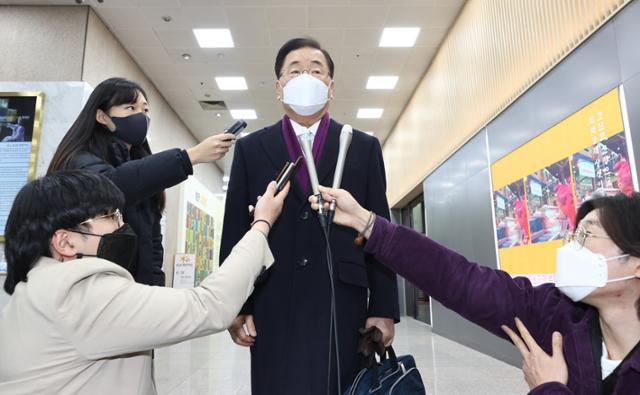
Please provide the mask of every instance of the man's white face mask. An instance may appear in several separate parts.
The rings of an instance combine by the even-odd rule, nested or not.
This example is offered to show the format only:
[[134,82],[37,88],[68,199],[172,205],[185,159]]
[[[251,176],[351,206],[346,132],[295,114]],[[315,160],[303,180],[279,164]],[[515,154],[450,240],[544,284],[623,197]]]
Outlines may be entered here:
[[607,261],[623,258],[628,256],[628,254],[606,258],[602,254],[597,254],[573,241],[557,250],[556,263],[556,287],[563,293],[575,302],[579,302],[598,288],[606,286],[607,283],[616,282],[636,278],[635,275],[608,280],[608,268]]
[[293,111],[302,116],[310,116],[320,111],[326,104],[328,100],[328,86],[318,79],[313,77],[306,73],[304,73],[299,76],[289,81],[283,88],[283,97],[282,101],[290,107]]

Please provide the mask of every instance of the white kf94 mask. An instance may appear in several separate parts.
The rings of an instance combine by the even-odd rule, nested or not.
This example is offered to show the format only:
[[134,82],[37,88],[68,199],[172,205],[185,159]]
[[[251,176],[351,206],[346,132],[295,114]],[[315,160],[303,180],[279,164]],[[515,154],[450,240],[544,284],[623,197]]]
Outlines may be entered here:
[[608,280],[608,268],[607,261],[623,258],[630,254],[627,254],[606,258],[602,255],[593,252],[587,248],[582,246],[574,241],[558,249],[556,259],[556,287],[563,293],[575,302],[580,301],[599,287],[603,287],[608,283],[622,281],[634,278],[636,275]]
[[291,109],[301,116],[309,116],[315,114],[323,108],[328,100],[328,86],[318,79],[313,77],[306,73],[303,74],[289,81],[283,88],[283,102],[291,107]]

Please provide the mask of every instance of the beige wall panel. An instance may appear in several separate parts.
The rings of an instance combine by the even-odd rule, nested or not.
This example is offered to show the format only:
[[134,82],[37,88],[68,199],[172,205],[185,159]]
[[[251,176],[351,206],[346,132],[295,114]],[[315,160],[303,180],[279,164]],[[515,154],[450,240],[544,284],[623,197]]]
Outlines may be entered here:
[[387,171],[389,201],[392,206],[397,204],[414,189],[436,168],[484,126],[623,7],[630,0],[469,0],[442,44],[436,56],[384,145],[383,150]]
[[[84,68],[82,79],[94,87],[102,81],[108,78],[117,76],[131,79],[141,84],[147,92],[151,110],[150,114],[152,120],[148,139],[154,152],[176,147],[187,148],[197,144],[196,140],[184,124],[151,82],[104,24],[94,12],[90,11],[87,35]],[[178,222],[179,187],[174,187],[167,190],[165,252],[164,266],[168,284],[172,284],[173,264],[173,259],[176,249]],[[195,177],[213,193],[222,193],[222,174],[219,168],[212,164],[201,164],[194,168]]]
[[45,7],[23,6],[0,6],[0,36],[2,40],[0,47],[0,81],[76,81],[81,79],[83,50],[88,9],[84,7]]

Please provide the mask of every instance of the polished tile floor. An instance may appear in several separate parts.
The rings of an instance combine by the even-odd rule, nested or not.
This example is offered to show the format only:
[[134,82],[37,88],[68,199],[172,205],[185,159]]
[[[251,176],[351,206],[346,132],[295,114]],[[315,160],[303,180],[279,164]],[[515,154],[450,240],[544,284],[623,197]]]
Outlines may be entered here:
[[[429,394],[442,395],[471,394],[512,395],[527,394],[528,388],[520,370],[516,368],[437,335],[431,333],[429,327],[411,318],[403,317],[402,322],[396,326],[396,336],[394,347],[399,355],[411,353],[415,358]],[[232,343],[227,332],[156,350],[155,373],[159,393],[163,395],[189,394],[244,395],[250,393],[249,351]]]

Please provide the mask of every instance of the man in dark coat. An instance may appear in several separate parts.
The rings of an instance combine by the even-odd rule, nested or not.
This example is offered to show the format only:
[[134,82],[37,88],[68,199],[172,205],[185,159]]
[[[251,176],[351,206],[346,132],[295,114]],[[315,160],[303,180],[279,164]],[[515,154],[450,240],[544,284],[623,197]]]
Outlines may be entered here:
[[[307,201],[311,190],[306,166],[301,163],[292,181],[291,192],[286,200],[280,220],[273,227],[269,239],[277,263],[263,277],[253,294],[229,330],[236,344],[251,346],[252,393],[256,395],[327,394],[327,385],[332,393],[338,393],[334,346],[330,352],[330,335],[331,289],[327,261],[325,238],[318,220]],[[320,184],[331,185],[338,154],[342,125],[329,117],[328,109],[334,86],[333,77],[334,66],[330,56],[314,39],[292,39],[280,49],[275,63],[277,97],[283,104],[285,114],[282,120],[237,141],[227,194],[220,259],[221,263],[251,224],[248,208],[287,161],[295,160],[301,153],[298,136],[308,134],[313,140],[313,154]],[[359,336],[358,329],[376,325],[382,332],[386,343],[391,344],[399,314],[396,276],[353,243],[357,233],[345,227],[333,225],[330,234],[335,290],[340,377],[343,390],[352,381],[360,366],[357,350]],[[380,144],[377,139],[354,129],[344,168],[342,187],[350,192],[370,210],[383,217],[389,217],[384,166]],[[331,376],[328,384],[328,368],[331,355]]]

